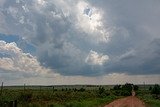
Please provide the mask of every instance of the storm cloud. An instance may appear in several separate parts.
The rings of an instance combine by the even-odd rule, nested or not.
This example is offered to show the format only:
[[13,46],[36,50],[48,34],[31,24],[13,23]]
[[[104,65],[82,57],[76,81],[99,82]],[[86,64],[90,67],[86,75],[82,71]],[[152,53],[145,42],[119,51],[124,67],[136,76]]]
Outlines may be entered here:
[[74,1],[66,0],[18,0],[2,0],[0,3],[0,33],[8,35],[17,35],[35,47],[35,52],[34,54],[42,66],[52,70],[62,75],[72,76],[74,75],[91,76],[95,76],[114,73],[123,73],[132,75],[155,74],[160,74],[160,20],[160,1],[158,0],[153,1],[147,0],[141,0],[143,1],[136,0],[132,1],[124,0],[118,1],[114,0],[91,0],[87,1],[79,0]]

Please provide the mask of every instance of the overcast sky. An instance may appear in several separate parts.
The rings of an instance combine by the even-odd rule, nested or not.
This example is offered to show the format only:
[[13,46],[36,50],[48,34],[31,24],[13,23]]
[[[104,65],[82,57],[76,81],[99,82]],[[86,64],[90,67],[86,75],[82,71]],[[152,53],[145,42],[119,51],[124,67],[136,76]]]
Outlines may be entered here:
[[160,83],[160,0],[87,0],[12,0],[0,0],[0,82],[4,81],[6,85],[33,84],[41,84],[45,85],[56,84],[119,84],[127,82],[142,84],[143,82],[150,83]]

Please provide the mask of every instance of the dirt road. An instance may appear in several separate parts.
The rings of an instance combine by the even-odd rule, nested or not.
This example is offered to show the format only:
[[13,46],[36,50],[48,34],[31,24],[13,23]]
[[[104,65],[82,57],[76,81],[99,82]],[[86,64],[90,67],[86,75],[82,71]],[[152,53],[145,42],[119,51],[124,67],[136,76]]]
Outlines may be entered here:
[[145,107],[144,101],[143,103],[141,100],[134,96],[128,96],[130,97],[126,97],[121,99],[116,100],[105,106],[106,107]]

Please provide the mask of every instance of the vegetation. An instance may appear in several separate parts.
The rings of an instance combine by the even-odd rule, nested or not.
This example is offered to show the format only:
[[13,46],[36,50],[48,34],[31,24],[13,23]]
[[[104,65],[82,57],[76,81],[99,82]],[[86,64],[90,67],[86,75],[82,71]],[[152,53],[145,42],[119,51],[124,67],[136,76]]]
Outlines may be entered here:
[[65,87],[57,88],[49,87],[45,88],[41,86],[42,87],[36,88],[38,89],[24,87],[26,88],[25,89],[21,88],[20,89],[8,88],[4,88],[2,95],[0,97],[0,103],[1,107],[5,107],[9,106],[11,101],[13,101],[12,102],[16,100],[18,103],[18,107],[41,107],[47,106],[52,107],[96,107],[100,105],[103,105],[112,101],[117,98],[119,98],[114,95],[110,95],[109,92],[109,90],[107,90],[103,87],[101,87],[101,86],[94,89],[90,89],[90,87],[87,88],[82,86],[78,88],[75,88],[74,86],[71,88],[63,88]]
[[139,98],[140,98],[150,106],[148,107],[160,107],[160,103],[159,94],[160,96],[159,89],[159,85],[149,86],[146,88],[142,86],[132,85],[134,84],[131,84],[127,83],[123,85],[107,86],[92,86],[88,85],[80,86],[27,86],[3,87],[3,91],[1,89],[0,102],[1,107],[7,107],[13,102],[17,101],[18,107],[69,107],[99,107],[103,106],[102,107],[106,104],[111,102],[116,99],[119,98],[131,95],[131,93],[132,89],[136,90],[136,92]]
[[153,85],[155,86],[149,86],[149,88],[147,89],[143,89],[142,91],[142,89],[137,92],[139,98],[144,101],[147,105],[147,107],[160,107],[160,86],[157,84]]
[[138,86],[137,85],[129,84],[131,83],[127,83],[123,85],[116,85],[113,87],[114,93],[116,96],[129,96],[133,93],[131,93],[134,88],[136,92],[138,90]]
[[156,83],[152,89],[151,88],[151,93],[155,95],[156,95],[156,96],[158,100],[158,96],[160,95],[160,86],[157,84]]

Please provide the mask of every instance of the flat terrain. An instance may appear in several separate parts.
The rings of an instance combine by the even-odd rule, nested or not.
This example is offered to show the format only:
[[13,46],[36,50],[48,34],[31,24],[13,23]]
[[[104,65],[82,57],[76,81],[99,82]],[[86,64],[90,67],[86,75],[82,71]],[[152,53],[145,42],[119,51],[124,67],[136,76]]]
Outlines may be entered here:
[[[139,86],[138,85],[139,89],[135,91],[130,89],[126,89],[131,85],[127,84],[124,84],[126,85],[117,86],[113,86],[109,85],[110,86],[104,85],[105,86],[95,85],[70,85],[40,86],[25,86],[27,85],[21,86],[4,86],[1,91],[0,100],[0,107],[9,107],[11,103],[17,101],[17,106],[19,107],[23,107],[24,105],[27,107],[146,107],[144,106],[151,107],[160,107],[160,102],[159,98],[156,97],[155,94],[151,94],[152,90],[148,90],[150,85],[145,87],[143,86]],[[130,96],[131,94],[132,91],[132,96]],[[117,89],[117,87],[118,86],[119,89]],[[154,90],[154,86],[150,86],[153,87]]]
[[126,97],[124,98],[118,99],[105,106],[106,107],[145,107],[145,106],[144,102],[143,102],[135,96],[128,96],[130,97]]

